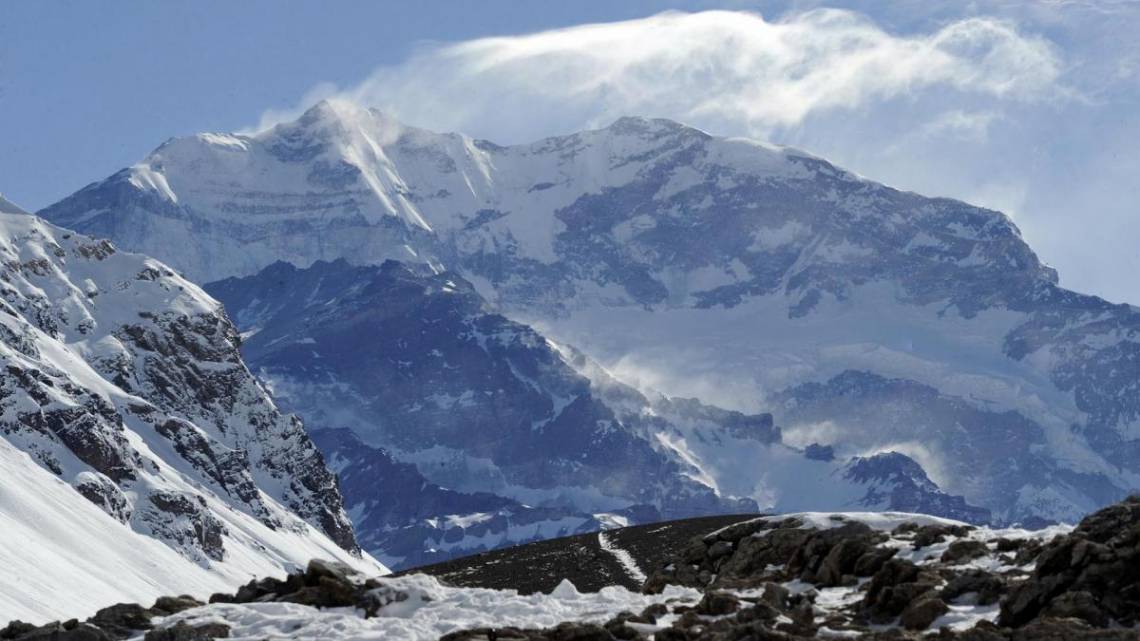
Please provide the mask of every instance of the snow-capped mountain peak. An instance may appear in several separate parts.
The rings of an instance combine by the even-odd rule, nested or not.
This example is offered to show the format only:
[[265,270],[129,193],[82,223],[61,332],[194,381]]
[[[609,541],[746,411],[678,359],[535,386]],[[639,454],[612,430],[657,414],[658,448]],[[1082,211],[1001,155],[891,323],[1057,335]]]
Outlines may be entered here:
[[[620,378],[661,392],[747,413],[771,412],[792,445],[830,447],[842,458],[894,451],[907,454],[942,489],[990,510],[998,520],[1074,518],[1139,486],[1140,408],[1130,401],[1140,372],[1132,360],[1140,318],[1134,310],[1059,288],[1056,273],[1037,258],[1008,216],[961,202],[898,191],[848,172],[810,154],[747,140],[722,138],[666,120],[622,118],[608,127],[509,146],[402,126],[368,109],[330,102],[257,136],[183,139],[193,153],[158,152],[142,164],[163,178],[129,183],[138,166],[89,187],[41,212],[46,218],[157,256],[201,282],[251,275],[279,260],[303,267],[340,258],[360,267],[394,259],[459,273],[498,311],[584,353]],[[849,399],[865,397],[875,402],[854,407]],[[764,488],[742,488],[756,498]],[[175,198],[161,197],[165,183]]]

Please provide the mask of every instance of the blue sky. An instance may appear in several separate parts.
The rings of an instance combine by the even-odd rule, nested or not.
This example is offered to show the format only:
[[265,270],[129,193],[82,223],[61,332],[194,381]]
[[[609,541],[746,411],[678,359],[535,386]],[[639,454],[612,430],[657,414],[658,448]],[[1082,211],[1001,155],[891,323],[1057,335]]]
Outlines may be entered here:
[[425,43],[457,41],[492,34],[522,33],[587,22],[618,20],[649,15],[671,7],[697,8],[705,3],[588,1],[568,3],[490,0],[477,2],[392,2],[338,1],[334,3],[278,1],[113,2],[5,0],[0,5],[0,192],[26,208],[38,209],[139,159],[167,138],[204,131],[228,131],[252,124],[266,108],[295,103],[311,86],[327,82],[345,86],[361,80],[379,65],[398,63]]
[[[323,96],[342,96],[385,109],[410,124],[464,132],[508,143],[600,124],[626,113],[676,118],[718,134],[751,136],[807,149],[876,180],[930,194],[956,197],[1010,213],[1040,255],[1060,270],[1063,284],[1119,301],[1138,302],[1140,164],[1140,5],[1122,0],[820,2],[816,0],[625,2],[80,2],[7,0],[0,4],[0,192],[25,208],[35,210],[144,157],[166,138],[203,131],[251,130],[289,117]],[[671,8],[690,13],[658,15]]]

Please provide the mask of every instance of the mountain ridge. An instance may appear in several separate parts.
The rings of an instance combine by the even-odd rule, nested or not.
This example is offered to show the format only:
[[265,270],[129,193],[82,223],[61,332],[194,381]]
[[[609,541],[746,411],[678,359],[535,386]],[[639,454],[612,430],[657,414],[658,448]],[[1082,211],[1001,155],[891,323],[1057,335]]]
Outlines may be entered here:
[[[338,104],[319,105],[295,121],[252,136],[205,135],[166,145],[142,163],[42,211],[47,217],[164,257],[197,279],[250,274],[280,259],[304,266],[341,257],[359,266],[397,259],[460,272],[495,309],[561,344],[572,345],[619,377],[643,387],[746,413],[769,411],[799,446],[830,446],[844,457],[899,451],[918,461],[941,488],[991,510],[1000,522],[1073,519],[1140,486],[1135,454],[1140,448],[1140,407],[1131,401],[1140,369],[1133,359],[1140,317],[1136,310],[1058,288],[1056,272],[1038,260],[1008,216],[953,200],[902,192],[851,174],[808,154],[641,118],[623,118],[607,128],[507,147],[401,126],[366,109]],[[815,400],[807,411],[795,395],[842,376],[847,371],[932,387],[943,401],[920,429],[899,419],[921,409],[914,388],[895,385],[883,405],[903,408],[873,430],[834,411],[840,399]],[[997,422],[1017,447],[1003,466],[1044,460],[1044,470],[969,481],[974,470],[956,449],[955,407],[960,403]],[[987,495],[977,488],[996,483],[1003,489]]]

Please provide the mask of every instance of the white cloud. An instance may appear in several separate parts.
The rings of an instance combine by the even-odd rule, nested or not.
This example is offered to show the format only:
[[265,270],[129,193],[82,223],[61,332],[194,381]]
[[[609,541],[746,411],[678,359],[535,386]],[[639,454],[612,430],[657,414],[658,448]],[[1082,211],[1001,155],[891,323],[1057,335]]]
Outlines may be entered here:
[[[341,91],[341,96],[388,111],[399,118],[436,129],[457,130],[511,142],[604,123],[628,113],[659,116],[761,136],[800,124],[812,113],[856,108],[933,89],[1011,100],[1032,100],[1052,94],[1061,67],[1055,50],[1045,39],[1019,32],[1011,23],[999,19],[972,17],[950,23],[928,33],[907,36],[888,33],[866,17],[850,11],[818,9],[770,21],[755,13],[729,11],[671,12],[624,22],[586,25],[520,36],[485,38],[423,50],[399,66],[380,68],[358,86]],[[287,117],[333,92],[328,86],[312,91],[295,110],[268,112],[262,119],[262,127]]]

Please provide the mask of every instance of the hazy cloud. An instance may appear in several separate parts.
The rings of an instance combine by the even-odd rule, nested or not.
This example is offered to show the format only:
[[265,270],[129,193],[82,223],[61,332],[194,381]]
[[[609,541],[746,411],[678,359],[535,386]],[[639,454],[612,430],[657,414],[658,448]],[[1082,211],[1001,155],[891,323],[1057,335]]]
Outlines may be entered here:
[[[799,125],[811,113],[854,108],[935,88],[1012,100],[1031,100],[1055,94],[1061,62],[1046,39],[1021,33],[1008,21],[975,17],[953,22],[929,33],[909,36],[891,35],[863,15],[848,11],[817,9],[770,22],[757,13],[718,11],[695,13],[669,12],[639,20],[581,26],[520,36],[486,38],[423,50],[399,66],[381,68],[359,85],[340,92],[341,96],[386,110],[399,118],[438,129],[455,129],[511,142],[607,122],[625,114],[662,115],[697,124],[718,124],[766,137],[776,129]],[[261,128],[294,114],[308,104],[335,92],[328,86],[313,90],[296,110],[266,112]]]

